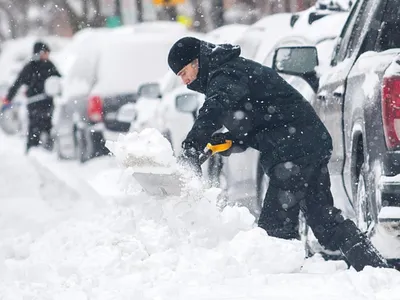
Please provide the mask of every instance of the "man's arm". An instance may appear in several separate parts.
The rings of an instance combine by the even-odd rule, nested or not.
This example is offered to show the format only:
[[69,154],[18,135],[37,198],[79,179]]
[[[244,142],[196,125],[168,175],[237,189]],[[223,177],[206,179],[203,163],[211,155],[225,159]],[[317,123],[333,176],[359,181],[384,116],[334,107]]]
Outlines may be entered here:
[[238,103],[243,97],[247,97],[249,93],[247,83],[241,78],[233,72],[222,72],[214,76],[214,77],[210,82],[205,101],[193,126],[182,145],[184,149],[194,148],[198,151],[202,151],[206,145],[210,140],[213,133],[222,127],[223,115],[226,110],[232,110],[236,103]]
[[49,61],[49,62],[51,65],[50,69],[49,70],[49,77],[52,76],[62,77],[61,75],[54,64],[53,63]]
[[222,127],[222,120],[220,120],[223,108],[216,98],[217,97],[210,97],[205,100],[203,105],[199,111],[199,114],[196,119],[191,129],[182,145],[184,149],[195,148],[198,152],[203,150],[212,134],[217,130]]
[[29,64],[25,66],[19,74],[17,78],[13,84],[10,88],[7,95],[7,100],[10,101],[14,98],[18,90],[23,84],[27,84],[30,72],[30,64]]

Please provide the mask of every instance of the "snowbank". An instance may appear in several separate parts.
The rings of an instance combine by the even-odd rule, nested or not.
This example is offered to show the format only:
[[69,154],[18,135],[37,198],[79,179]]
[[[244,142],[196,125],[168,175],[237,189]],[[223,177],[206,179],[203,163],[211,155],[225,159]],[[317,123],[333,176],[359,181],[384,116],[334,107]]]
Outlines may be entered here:
[[[221,211],[216,205],[218,193],[214,189],[204,190],[201,197],[172,197],[161,199],[154,199],[144,194],[131,195],[107,201],[101,205],[92,205],[81,211],[78,201],[69,211],[57,212],[51,205],[51,201],[42,202],[39,186],[52,185],[52,179],[47,177],[40,182],[29,160],[22,156],[22,142],[19,146],[21,151],[13,151],[8,140],[0,146],[0,154],[6,159],[6,163],[0,163],[0,181],[13,183],[0,191],[0,300],[24,300],[28,299],[59,300],[75,299],[80,300],[178,300],[235,299],[258,300],[264,299],[297,300],[343,299],[356,300],[372,299],[396,300],[400,292],[400,274],[393,270],[378,270],[369,268],[357,274],[354,270],[345,271],[342,263],[333,262],[327,263],[316,257],[304,262],[303,247],[299,241],[286,241],[270,237],[262,230],[254,226],[254,219],[247,209],[242,207],[226,207]],[[156,161],[164,162],[164,153],[151,150],[166,147],[156,131],[151,130],[137,135],[130,135],[120,139],[114,146],[114,150],[123,154],[149,154]],[[85,167],[79,172],[72,163],[54,165],[50,162],[48,168],[60,168],[77,180],[92,180],[97,170],[92,161],[88,171]],[[145,140],[146,135],[150,144],[148,150],[135,148],[129,140]],[[107,197],[117,186],[108,185]],[[20,218],[13,218],[13,212],[18,212]],[[18,192],[13,197],[12,186]],[[112,169],[109,176],[117,176]],[[101,161],[101,167],[105,168],[105,161]]]

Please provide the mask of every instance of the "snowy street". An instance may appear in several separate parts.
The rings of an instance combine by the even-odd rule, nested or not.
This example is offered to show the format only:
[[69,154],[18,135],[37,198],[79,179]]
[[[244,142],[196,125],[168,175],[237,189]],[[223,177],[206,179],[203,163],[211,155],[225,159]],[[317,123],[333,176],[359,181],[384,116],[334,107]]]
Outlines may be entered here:
[[0,193],[0,299],[54,299],[58,300],[71,299],[204,299],[282,299],[310,300],[357,299],[397,299],[400,292],[400,274],[396,271],[367,268],[359,273],[346,269],[344,262],[326,262],[316,257],[304,262],[302,243],[271,238],[253,224],[254,219],[246,209],[227,208],[221,212],[215,206],[215,191],[209,189],[202,198],[181,198],[153,199],[140,192],[139,188],[125,172],[112,158],[96,159],[82,166],[74,161],[58,161],[55,156],[39,148],[24,156],[22,139],[16,136],[10,137],[0,132],[0,177],[2,183]]
[[399,0],[121,0],[0,0],[0,300],[400,300],[400,21]]

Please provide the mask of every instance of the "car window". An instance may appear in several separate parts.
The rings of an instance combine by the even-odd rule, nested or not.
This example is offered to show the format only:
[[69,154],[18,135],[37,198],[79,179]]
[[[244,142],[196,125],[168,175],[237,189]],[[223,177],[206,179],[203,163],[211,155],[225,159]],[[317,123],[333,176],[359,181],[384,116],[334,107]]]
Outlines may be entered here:
[[[363,32],[367,27],[368,25],[368,20],[370,17],[370,13],[374,3],[374,1],[369,0],[371,1],[364,1],[362,4],[352,31],[351,34],[346,53],[346,58],[348,58],[352,56],[355,52],[357,50],[358,46],[362,41],[364,35]],[[360,54],[362,53],[357,53]]]
[[381,26],[382,22],[382,18],[384,11],[384,9],[385,1],[381,1],[380,0],[379,7],[374,10],[375,12],[371,19],[366,37],[364,39],[362,47],[361,53],[363,53],[367,51],[374,51],[377,43],[377,40],[379,35],[382,30]]
[[400,48],[400,36],[399,32],[400,28],[400,8],[398,0],[388,0],[385,8],[378,8],[378,11],[384,12],[379,20],[383,20],[382,21],[378,30],[379,34],[379,37],[377,41],[376,50],[379,51],[384,51],[388,49],[396,48]]
[[353,6],[350,13],[348,18],[338,39],[337,44],[334,50],[332,58],[332,63],[331,63],[333,66],[342,61],[345,59],[346,54],[349,41],[352,34],[352,30],[356,22],[356,21],[358,14],[359,9],[363,1],[359,0],[353,5]]

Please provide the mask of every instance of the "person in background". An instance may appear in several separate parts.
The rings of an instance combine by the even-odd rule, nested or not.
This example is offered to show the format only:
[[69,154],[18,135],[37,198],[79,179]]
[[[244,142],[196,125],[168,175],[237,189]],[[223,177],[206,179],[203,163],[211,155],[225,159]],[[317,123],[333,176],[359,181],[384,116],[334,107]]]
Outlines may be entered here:
[[52,127],[52,118],[54,105],[53,98],[45,94],[45,83],[48,78],[54,76],[61,77],[61,76],[54,64],[49,60],[50,50],[48,45],[42,42],[35,42],[33,49],[33,58],[26,64],[9,90],[7,96],[3,100],[3,104],[7,105],[11,102],[22,85],[27,85],[26,97],[28,98],[27,102],[28,120],[28,132],[26,144],[26,153],[28,153],[29,149],[40,144],[40,138],[43,133],[47,134],[47,143],[46,148],[51,149],[53,144],[50,134]]

